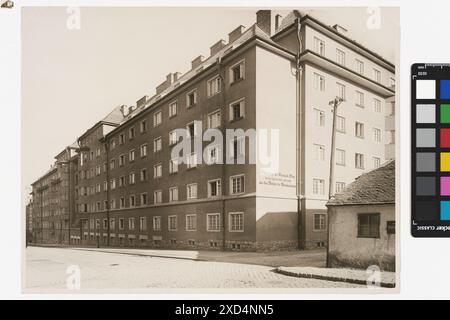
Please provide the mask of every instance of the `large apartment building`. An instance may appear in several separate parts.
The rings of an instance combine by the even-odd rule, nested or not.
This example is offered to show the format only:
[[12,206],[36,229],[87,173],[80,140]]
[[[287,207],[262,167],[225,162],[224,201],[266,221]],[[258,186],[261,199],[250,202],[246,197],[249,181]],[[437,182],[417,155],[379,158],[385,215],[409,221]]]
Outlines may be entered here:
[[[74,199],[73,224],[79,228],[77,236],[81,245],[177,248],[207,248],[221,250],[244,250],[309,248],[326,245],[327,221],[325,205],[328,199],[332,117],[330,102],[339,97],[344,100],[337,108],[335,164],[333,193],[337,193],[365,171],[378,166],[386,160],[386,114],[393,101],[394,65],[350,39],[340,29],[327,26],[311,17],[294,10],[284,18],[270,10],[259,10],[256,15],[256,23],[247,29],[241,26],[230,32],[227,41],[221,40],[211,46],[209,58],[200,56],[192,60],[190,70],[184,74],[170,72],[151,97],[145,96],[132,107],[119,107],[79,137],[77,143],[76,167],[72,167],[75,183],[72,191]],[[279,138],[276,166],[270,171],[262,161],[251,162],[251,156],[259,153],[259,144],[252,143],[252,136],[234,137],[220,148],[210,142],[201,140],[202,133],[209,129],[218,129],[225,137],[228,129],[256,130],[258,141],[264,140],[264,133]],[[202,148],[177,156],[173,150],[184,140]],[[178,137],[179,128],[186,129],[187,137]],[[41,202],[40,194],[34,193],[33,203]],[[41,179],[33,185],[33,189],[40,187]]]

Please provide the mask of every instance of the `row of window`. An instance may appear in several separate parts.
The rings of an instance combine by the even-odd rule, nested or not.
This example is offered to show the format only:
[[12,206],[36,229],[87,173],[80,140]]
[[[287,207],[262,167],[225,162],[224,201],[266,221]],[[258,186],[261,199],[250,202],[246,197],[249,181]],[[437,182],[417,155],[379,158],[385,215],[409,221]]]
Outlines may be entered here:
[[[318,73],[314,73],[314,89],[321,91],[325,91],[325,77]],[[365,96],[364,92],[355,89],[355,105],[364,109],[365,105]],[[346,100],[346,87],[343,83],[336,82],[336,96]],[[382,100],[375,98],[372,99],[372,104],[374,112],[381,113],[382,110],[381,101]]]
[[[321,56],[325,56],[326,46],[324,41],[318,37],[314,37],[314,51]],[[344,50],[336,47],[336,54],[335,59],[336,63],[345,67],[347,64],[346,58],[346,54]],[[354,71],[361,75],[365,76],[365,65],[363,61],[359,59],[355,58],[354,61]],[[381,71],[376,68],[372,68],[372,78],[376,83],[381,83]],[[391,77],[390,80],[389,86],[395,85],[395,79]]]
[[[229,232],[244,232],[244,212],[230,212],[228,215]],[[206,230],[209,232],[216,232],[220,231],[221,227],[220,213],[208,213],[206,216]],[[108,227],[108,220],[103,218],[102,227],[99,219],[91,219],[89,220],[84,220],[84,229],[96,230],[100,230],[101,227],[106,231]],[[136,230],[136,218],[128,218],[128,225],[125,224],[125,218],[117,218],[118,222],[117,226],[118,230]],[[185,231],[197,231],[197,214],[187,214],[185,217]],[[178,215],[169,215],[167,218],[167,231],[178,231]],[[152,229],[155,231],[162,231],[162,216],[154,216],[152,219]],[[147,217],[139,217],[139,230],[144,231],[148,230]],[[110,230],[116,230],[116,218],[110,218],[109,223]]]
[[[230,189],[229,191],[231,195],[238,195],[245,192],[245,174],[230,176]],[[207,197],[210,198],[218,197],[222,196],[222,190],[221,179],[214,179],[207,182]],[[96,212],[107,209],[107,203],[106,199],[103,203],[103,208],[101,202],[97,202],[94,204],[79,204],[78,211],[81,212]],[[148,192],[145,192],[140,194],[140,201],[138,205],[136,195],[130,195],[128,201],[128,207],[145,206],[149,204]],[[186,184],[186,200],[190,200],[197,199],[197,192],[198,184],[196,183]],[[125,197],[120,197],[118,203],[116,203],[116,199],[110,199],[110,209],[124,208],[127,206]],[[169,202],[174,202],[179,200],[178,186],[169,187]],[[153,203],[158,204],[162,203],[163,194],[163,190],[155,190],[153,194]]]
[[[318,144],[313,144],[313,160],[325,161],[325,146]],[[342,149],[336,148],[335,151],[335,158],[336,160],[335,164],[343,166],[346,166],[346,151]],[[355,153],[355,168],[360,169],[364,169],[364,155],[360,153]],[[378,168],[381,163],[381,158],[373,156],[372,158],[373,162],[373,168]]]

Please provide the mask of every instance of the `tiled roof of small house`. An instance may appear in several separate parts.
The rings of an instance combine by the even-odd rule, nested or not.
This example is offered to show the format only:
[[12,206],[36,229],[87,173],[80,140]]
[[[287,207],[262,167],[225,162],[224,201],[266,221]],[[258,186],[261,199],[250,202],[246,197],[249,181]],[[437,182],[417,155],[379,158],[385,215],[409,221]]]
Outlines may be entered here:
[[391,160],[380,167],[363,174],[350,184],[341,192],[328,201],[327,206],[359,205],[368,204],[391,204],[395,203],[395,161]]

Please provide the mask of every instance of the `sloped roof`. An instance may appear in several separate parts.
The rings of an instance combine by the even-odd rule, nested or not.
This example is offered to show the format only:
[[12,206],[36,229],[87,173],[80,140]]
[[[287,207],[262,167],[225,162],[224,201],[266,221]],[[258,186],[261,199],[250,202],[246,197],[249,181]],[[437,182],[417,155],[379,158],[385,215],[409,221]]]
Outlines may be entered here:
[[395,161],[391,160],[378,168],[363,174],[345,188],[342,192],[335,195],[332,199],[328,201],[327,206],[359,205],[368,204],[391,204],[395,203]]

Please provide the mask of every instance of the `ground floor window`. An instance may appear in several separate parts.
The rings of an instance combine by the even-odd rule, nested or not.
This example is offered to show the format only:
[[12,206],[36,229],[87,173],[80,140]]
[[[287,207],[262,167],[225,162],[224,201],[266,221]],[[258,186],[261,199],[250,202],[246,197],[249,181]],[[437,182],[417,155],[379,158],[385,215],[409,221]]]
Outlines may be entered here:
[[177,229],[177,216],[169,216],[168,219],[168,227],[169,231],[176,231]]
[[220,229],[220,214],[218,213],[214,213],[212,214],[207,214],[207,231],[219,231]]
[[196,231],[197,223],[197,219],[196,215],[187,215],[186,218],[186,230],[189,231]]
[[159,216],[155,216],[157,217],[153,217],[153,230],[161,230],[161,217]]
[[380,236],[380,214],[378,213],[366,213],[362,214],[358,214],[358,237],[369,238],[379,238]]
[[324,214],[314,214],[314,230],[325,230],[326,228],[326,215]]
[[229,231],[232,232],[239,232],[244,231],[244,216],[242,212],[232,212],[234,213],[229,213]]

